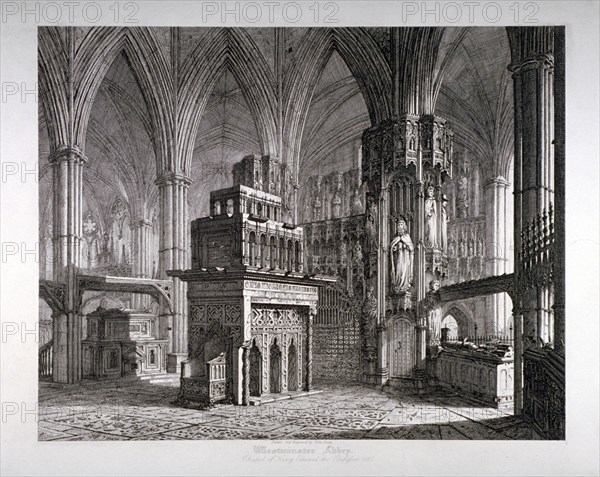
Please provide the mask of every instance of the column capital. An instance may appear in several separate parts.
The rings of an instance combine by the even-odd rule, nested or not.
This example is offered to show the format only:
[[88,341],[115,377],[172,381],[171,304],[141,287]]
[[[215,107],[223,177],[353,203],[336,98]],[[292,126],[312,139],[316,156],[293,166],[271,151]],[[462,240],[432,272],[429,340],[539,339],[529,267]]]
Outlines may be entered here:
[[141,219],[130,222],[130,228],[134,229],[135,228],[152,227],[153,225],[152,221],[148,220],[150,219]]
[[499,176],[491,178],[484,183],[484,188],[487,188],[493,186],[497,186],[508,187],[509,183],[508,179],[507,181],[503,176]]
[[83,153],[83,152],[77,145],[69,146],[61,145],[48,156],[48,159],[51,164],[54,164],[65,161],[71,161],[80,163],[85,164],[88,160]]
[[193,182],[192,179],[185,175],[180,173],[170,172],[166,172],[156,178],[155,184],[159,186],[159,187],[167,185],[180,185],[189,186]]
[[525,72],[536,69],[546,69],[553,72],[554,66],[554,56],[550,53],[545,53],[543,54],[535,54],[521,61],[511,63],[508,67],[509,71],[513,73],[513,77],[518,76]]

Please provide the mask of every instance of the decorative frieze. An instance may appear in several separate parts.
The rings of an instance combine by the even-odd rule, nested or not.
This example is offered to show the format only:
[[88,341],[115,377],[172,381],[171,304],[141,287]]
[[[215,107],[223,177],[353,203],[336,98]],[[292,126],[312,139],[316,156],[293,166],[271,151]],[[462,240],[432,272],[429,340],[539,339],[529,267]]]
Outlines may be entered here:
[[300,331],[304,324],[305,319],[308,313],[306,307],[298,307],[272,308],[270,307],[266,308],[255,305],[252,308],[251,324],[253,332],[269,329],[273,332],[274,330]]
[[189,319],[190,324],[194,325],[201,324],[209,324],[215,322],[220,322],[227,326],[239,325],[242,320],[242,306],[238,304],[214,304],[204,305],[190,304],[189,309],[190,314]]

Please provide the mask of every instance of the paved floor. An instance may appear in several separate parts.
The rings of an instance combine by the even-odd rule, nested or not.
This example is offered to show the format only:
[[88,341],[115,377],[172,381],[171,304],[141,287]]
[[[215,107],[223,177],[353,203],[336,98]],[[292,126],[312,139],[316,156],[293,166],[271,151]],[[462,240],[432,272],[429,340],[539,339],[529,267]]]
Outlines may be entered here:
[[430,392],[424,396],[405,392],[385,393],[375,388],[354,384],[317,383],[323,393],[255,406],[244,407],[229,405],[217,405],[210,410],[202,411],[179,408],[171,404],[176,398],[178,387],[166,383],[158,384],[138,383],[133,385],[103,384],[68,386],[42,382],[40,386],[39,423],[39,440],[48,441],[79,440],[279,439],[540,439],[533,430],[510,412],[466,403],[455,394],[445,391]]

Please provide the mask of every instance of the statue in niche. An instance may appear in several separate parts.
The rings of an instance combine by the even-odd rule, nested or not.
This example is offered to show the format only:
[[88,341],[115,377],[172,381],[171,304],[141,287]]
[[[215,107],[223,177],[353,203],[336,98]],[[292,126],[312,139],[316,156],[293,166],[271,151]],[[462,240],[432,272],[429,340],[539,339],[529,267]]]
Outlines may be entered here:
[[436,127],[435,138],[435,145],[436,151],[443,151],[443,147],[441,133]]
[[233,199],[228,199],[226,205],[226,209],[228,217],[231,217],[234,213],[234,206]]
[[92,212],[88,211],[82,224],[83,228],[84,240],[83,244],[85,247],[82,251],[82,265],[88,269],[92,269],[98,265],[97,260],[98,252],[97,225],[93,218]]
[[448,202],[446,195],[442,195],[441,214],[441,235],[440,233],[441,239],[441,247],[444,252],[446,252],[448,243],[447,238],[447,223],[448,225],[447,211],[446,207]]
[[120,197],[117,197],[114,202],[111,208],[112,227],[111,242],[112,240],[113,264],[119,264],[125,262],[124,241],[123,232],[124,224],[127,212],[127,207]]
[[455,256],[455,243],[452,237],[448,243],[448,256],[452,258],[456,257]]
[[321,218],[321,207],[322,205],[320,200],[318,196],[316,196],[313,202],[313,220],[320,220]]
[[412,123],[408,122],[406,124],[406,135],[408,139],[408,149],[412,151],[416,149],[413,127]]
[[434,188],[430,186],[427,190],[427,197],[425,201],[425,220],[426,224],[425,233],[425,245],[428,247],[437,247],[437,208],[434,193]]
[[392,241],[390,245],[391,261],[391,281],[392,287],[395,292],[399,292],[408,290],[412,283],[413,273],[413,256],[414,248],[413,243],[407,231],[406,221],[400,219],[397,224],[397,235]]
[[363,307],[364,324],[363,331],[363,346],[367,348],[370,340],[374,339],[375,335],[375,330],[377,323],[377,298],[376,298],[373,286],[369,286],[367,290],[367,295]]
[[468,202],[468,181],[467,177],[463,175],[458,181],[458,197],[457,204],[460,218],[467,218]]
[[397,140],[397,145],[396,150],[398,154],[402,153],[404,151],[405,145],[404,137],[400,135]]
[[460,170],[462,175],[466,175],[469,173],[470,169],[470,160],[466,152],[463,152],[462,161],[461,160]]
[[308,222],[312,221],[313,218],[311,216],[311,209],[310,204],[306,200],[304,207],[304,222]]
[[368,201],[368,206],[366,216],[366,222],[365,226],[366,236],[366,252],[372,252],[377,249],[378,235],[378,212],[377,205],[373,197],[369,197],[367,201]]
[[332,218],[337,218],[341,216],[341,199],[339,193],[339,189],[336,189],[336,191],[332,200]]
[[352,213],[353,215],[357,215],[362,213],[362,204],[360,196],[360,191],[357,187],[354,192],[353,200],[352,205]]
[[432,129],[430,125],[425,125],[422,137],[422,141],[423,149],[427,150],[431,149],[431,139]]

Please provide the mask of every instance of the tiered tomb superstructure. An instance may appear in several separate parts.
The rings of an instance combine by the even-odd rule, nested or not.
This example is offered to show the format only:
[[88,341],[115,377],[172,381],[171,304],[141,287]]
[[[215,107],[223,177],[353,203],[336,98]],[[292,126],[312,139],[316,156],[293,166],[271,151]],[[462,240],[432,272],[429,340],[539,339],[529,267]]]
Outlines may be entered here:
[[[302,227],[292,224],[279,193],[283,193],[287,174],[286,168],[278,161],[268,157],[248,156],[233,167],[234,183],[232,187],[211,192],[210,199],[211,216],[192,221],[192,270],[168,272],[188,282],[189,325],[188,330],[189,358],[182,367],[180,399],[207,404],[218,399],[228,399],[237,404],[248,405],[251,397],[293,391],[312,390],[312,324],[317,307],[319,286],[335,281],[326,277],[305,275],[303,265],[304,236]],[[225,384],[217,386],[214,382],[215,376],[223,377],[221,372],[211,372],[210,362],[221,356],[224,361]]]

